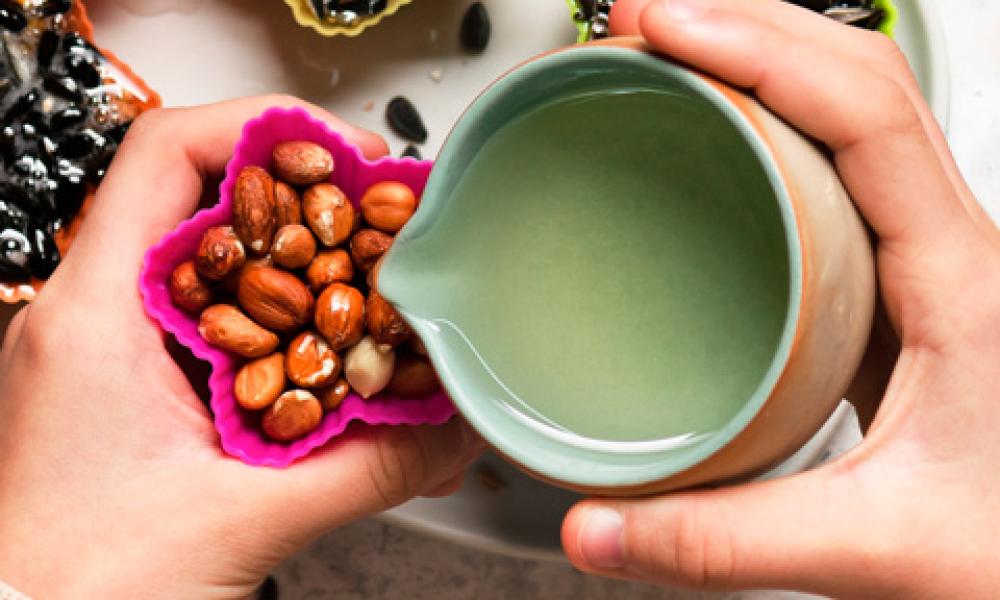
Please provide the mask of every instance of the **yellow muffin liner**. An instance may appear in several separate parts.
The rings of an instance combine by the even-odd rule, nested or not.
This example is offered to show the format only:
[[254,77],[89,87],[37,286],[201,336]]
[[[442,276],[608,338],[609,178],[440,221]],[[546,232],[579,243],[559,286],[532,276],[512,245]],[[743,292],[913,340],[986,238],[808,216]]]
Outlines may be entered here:
[[386,9],[379,14],[369,18],[362,19],[356,24],[350,27],[329,25],[316,18],[310,8],[307,0],[283,0],[291,9],[297,23],[303,27],[311,28],[321,35],[329,37],[341,35],[349,37],[356,37],[370,27],[377,25],[385,18],[394,14],[402,7],[412,2],[412,0],[389,0]]

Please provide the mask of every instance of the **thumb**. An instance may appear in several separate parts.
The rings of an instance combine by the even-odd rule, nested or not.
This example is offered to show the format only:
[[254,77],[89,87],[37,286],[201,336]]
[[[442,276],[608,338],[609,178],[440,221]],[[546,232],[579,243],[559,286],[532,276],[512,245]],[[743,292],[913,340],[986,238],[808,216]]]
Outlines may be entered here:
[[[418,495],[434,491],[450,481],[482,453],[485,443],[459,418],[441,426],[380,426],[352,425],[348,432],[310,457],[285,470],[253,469],[248,472],[258,493],[266,499],[263,512],[281,515],[283,528],[297,545],[305,543],[321,533],[394,507]],[[289,514],[288,505],[296,506],[295,514]]]
[[[871,574],[872,553],[877,551],[878,544],[859,543],[859,533],[876,529],[864,520],[872,518],[861,506],[851,478],[829,467],[789,478],[736,487],[680,493],[661,497],[628,500],[594,499],[582,502],[572,509],[563,523],[562,544],[571,562],[582,570],[611,577],[639,580],[663,585],[705,589],[783,588],[835,595],[844,594],[846,583],[857,579],[859,573]],[[866,581],[866,591],[871,592],[872,581]]]

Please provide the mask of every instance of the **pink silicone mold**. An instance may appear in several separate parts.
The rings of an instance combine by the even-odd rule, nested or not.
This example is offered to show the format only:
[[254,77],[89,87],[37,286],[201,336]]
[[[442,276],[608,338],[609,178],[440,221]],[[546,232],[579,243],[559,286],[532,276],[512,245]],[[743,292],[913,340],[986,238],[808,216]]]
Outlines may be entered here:
[[244,359],[208,345],[197,332],[197,318],[178,309],[171,302],[168,289],[169,276],[175,267],[194,256],[201,237],[207,228],[232,222],[232,189],[238,174],[244,167],[254,165],[269,168],[272,147],[283,140],[310,140],[331,150],[336,166],[330,181],[342,189],[356,206],[365,190],[374,183],[387,180],[400,181],[410,186],[418,196],[422,194],[432,162],[386,157],[373,162],[365,159],[359,150],[330,128],[301,109],[272,108],[245,124],[221,185],[219,203],[194,215],[147,252],[139,286],[147,312],[196,356],[210,363],[213,369],[209,382],[214,420],[224,451],[252,465],[283,468],[345,431],[349,423],[356,420],[373,425],[437,425],[448,421],[456,411],[443,390],[425,398],[407,399],[381,394],[366,400],[355,394],[349,395],[338,409],[325,415],[320,427],[305,438],[286,444],[265,438],[259,427],[258,416],[239,408],[232,392],[234,377]]

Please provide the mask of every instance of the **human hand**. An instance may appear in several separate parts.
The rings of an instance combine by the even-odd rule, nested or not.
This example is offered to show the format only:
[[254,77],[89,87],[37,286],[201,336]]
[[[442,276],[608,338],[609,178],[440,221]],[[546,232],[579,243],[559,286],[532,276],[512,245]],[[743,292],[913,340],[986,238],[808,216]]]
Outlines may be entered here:
[[993,597],[1000,586],[1000,556],[994,547],[1000,536],[1000,478],[996,474],[1000,458],[1000,335],[1000,234],[968,189],[900,51],[887,37],[837,24],[795,6],[772,0],[620,0],[611,19],[615,33],[641,33],[654,49],[755,93],[773,111],[829,148],[845,185],[878,238],[877,261],[882,298],[901,347],[887,390],[864,442],[844,456],[816,470],[780,480],[631,500],[590,499],[573,508],[563,524],[563,545],[572,562],[583,570],[605,575],[687,587],[721,589],[768,587],[789,588],[842,597]]
[[136,285],[145,250],[195,210],[207,181],[220,175],[244,122],[274,105],[301,105],[340,130],[372,159],[388,152],[382,139],[292,98],[266,96],[195,108],[152,111],[135,122],[101,187],[90,215],[65,261],[32,304],[18,314],[10,326],[0,357],[0,579],[37,598],[235,598],[248,596],[272,566],[326,531],[394,506],[418,494],[445,494],[460,485],[460,471],[481,450],[479,439],[457,420],[442,427],[352,427],[348,433],[287,470],[252,468],[222,454],[208,413],[165,348],[163,334],[143,312]]

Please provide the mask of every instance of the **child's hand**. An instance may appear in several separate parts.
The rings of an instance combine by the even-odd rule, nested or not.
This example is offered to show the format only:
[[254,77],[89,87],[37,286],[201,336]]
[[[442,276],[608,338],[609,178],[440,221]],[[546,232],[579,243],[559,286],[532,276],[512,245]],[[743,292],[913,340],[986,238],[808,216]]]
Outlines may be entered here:
[[[221,174],[243,123],[273,105],[304,104],[284,96],[241,100],[197,108],[153,111],[136,120],[99,191],[93,209],[65,261],[34,302],[11,322],[0,360],[0,579],[37,598],[240,598],[248,596],[271,567],[325,531],[394,506],[418,494],[441,494],[458,487],[455,477],[480,450],[480,441],[458,420],[439,428],[352,428],[348,434],[287,471],[250,467],[222,454],[209,415],[165,349],[163,335],[143,311],[136,285],[145,250],[194,211],[206,185]],[[378,136],[354,128],[315,107],[305,106],[360,146],[370,158],[388,152]]]
[[573,563],[582,569],[611,576],[699,588],[727,589],[757,587],[793,588],[840,597],[993,597],[1000,586],[1000,511],[1000,317],[1000,235],[966,186],[898,48],[886,36],[843,26],[793,5],[773,0],[620,0],[611,21],[616,33],[641,33],[654,49],[755,93],[764,104],[832,151],[838,171],[861,212],[878,236],[878,266],[882,297],[902,347],[880,408],[863,444],[828,466],[783,480],[637,500],[591,500],[574,507],[564,523],[563,544]]

